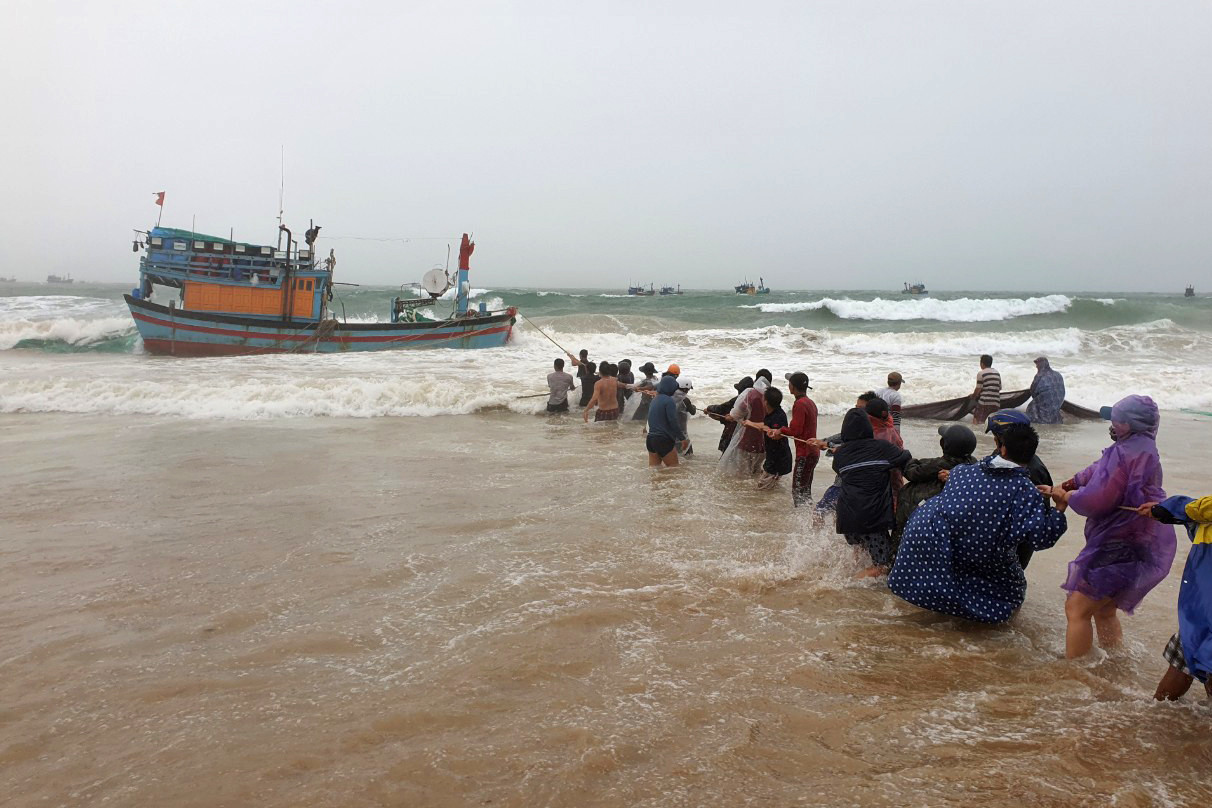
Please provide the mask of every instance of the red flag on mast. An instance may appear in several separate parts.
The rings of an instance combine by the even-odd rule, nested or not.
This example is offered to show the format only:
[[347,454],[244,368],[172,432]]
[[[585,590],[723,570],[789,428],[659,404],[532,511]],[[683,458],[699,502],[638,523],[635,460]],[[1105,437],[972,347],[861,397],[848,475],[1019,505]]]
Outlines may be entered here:
[[165,194],[166,192],[162,191],[160,192],[156,192],[152,195],[156,196],[155,204],[162,207],[164,203]]

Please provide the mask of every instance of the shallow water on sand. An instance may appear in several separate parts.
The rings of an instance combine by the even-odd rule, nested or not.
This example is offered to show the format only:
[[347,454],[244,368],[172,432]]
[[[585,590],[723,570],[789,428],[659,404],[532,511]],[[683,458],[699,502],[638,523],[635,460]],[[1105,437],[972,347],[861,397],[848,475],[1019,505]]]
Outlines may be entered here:
[[[1212,799],[1208,708],[1192,693],[1180,704],[1155,704],[1149,697],[1165,666],[1159,652],[1171,632],[1184,540],[1171,575],[1125,623],[1125,648],[1078,663],[1064,662],[1061,578],[1082,543],[1079,517],[1055,550],[1035,555],[1027,605],[1006,627],[980,627],[926,613],[895,599],[880,582],[851,580],[855,564],[844,544],[789,507],[788,491],[769,493],[712,474],[716,427],[695,418],[696,458],[677,470],[649,472],[637,428],[493,411],[470,416],[225,422],[123,417],[17,414],[0,417],[0,518],[0,787],[6,805],[269,806],[1091,805],[1193,806]],[[1209,419],[1166,414],[1160,441],[1169,491],[1204,494]],[[1106,441],[1104,425],[1046,429],[1041,453],[1059,480],[1093,460]],[[924,457],[936,453],[933,424],[906,424],[907,447]]]

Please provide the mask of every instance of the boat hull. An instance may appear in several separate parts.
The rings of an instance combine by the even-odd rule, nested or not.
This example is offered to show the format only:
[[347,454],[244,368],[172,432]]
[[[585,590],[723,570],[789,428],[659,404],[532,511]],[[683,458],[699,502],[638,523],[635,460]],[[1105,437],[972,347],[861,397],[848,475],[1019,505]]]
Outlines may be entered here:
[[125,298],[147,353],[186,357],[249,355],[275,353],[330,353],[433,348],[481,348],[502,347],[510,339],[517,309],[458,320],[415,323],[342,323],[331,320],[319,322],[283,322],[182,310],[132,298],[126,294]]

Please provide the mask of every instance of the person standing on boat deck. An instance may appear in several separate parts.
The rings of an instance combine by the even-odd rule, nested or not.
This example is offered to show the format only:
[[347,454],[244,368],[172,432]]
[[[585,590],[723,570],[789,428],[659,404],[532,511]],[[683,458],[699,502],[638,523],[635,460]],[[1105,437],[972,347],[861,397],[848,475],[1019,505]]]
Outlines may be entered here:
[[752,377],[746,376],[733,386],[739,394],[724,403],[706,407],[705,411],[723,423],[723,430],[718,445],[718,450],[722,452],[726,451],[736,427],[736,423],[725,418],[736,402],[738,397],[747,390],[753,387],[754,381]]
[[991,355],[981,355],[980,360],[980,367],[976,379],[976,386],[971,397],[976,399],[976,404],[973,411],[973,424],[983,423],[989,416],[1001,408],[1001,389],[1002,385],[1000,373],[992,367],[993,360]]
[[1026,413],[1033,423],[1056,424],[1063,423],[1061,408],[1065,400],[1065,385],[1062,375],[1050,367],[1049,359],[1041,355],[1034,360],[1037,371],[1030,388],[1031,400],[1027,406]]
[[678,390],[676,377],[668,375],[660,379],[657,388],[657,394],[652,400],[648,415],[646,444],[650,468],[661,465],[674,466],[679,465],[677,446],[688,443],[686,434],[680,430],[675,406],[672,396]]
[[901,411],[903,403],[903,397],[900,391],[903,381],[902,375],[895,371],[888,374],[886,387],[875,392],[882,399],[887,402],[894,426],[899,435],[901,429]]
[[608,362],[603,362],[600,371],[601,377],[595,384],[592,396],[585,409],[583,415],[584,422],[588,422],[590,410],[596,406],[595,422],[618,420],[620,411],[617,393],[618,383],[615,377],[616,367]]
[[569,392],[575,389],[574,378],[564,370],[565,364],[563,358],[555,358],[554,363],[554,371],[548,374],[547,381],[549,386],[550,394],[547,404],[547,413],[554,413],[567,412],[569,408],[567,397]]
[[693,387],[693,382],[687,377],[683,375],[677,377],[678,383],[678,389],[673,397],[676,405],[680,428],[687,438],[684,446],[679,453],[687,457],[693,454],[693,446],[689,439],[688,424],[689,416],[696,414],[697,410],[694,404],[689,398],[689,392]]
[[[816,405],[806,394],[811,389],[808,376],[800,371],[785,375],[794,400],[790,425],[779,429],[779,435],[795,438],[795,457],[792,475],[793,506],[798,507],[803,504],[812,505],[811,489],[815,468],[819,461],[820,450],[806,441],[816,440],[818,413]],[[775,437],[773,430],[769,436]]]

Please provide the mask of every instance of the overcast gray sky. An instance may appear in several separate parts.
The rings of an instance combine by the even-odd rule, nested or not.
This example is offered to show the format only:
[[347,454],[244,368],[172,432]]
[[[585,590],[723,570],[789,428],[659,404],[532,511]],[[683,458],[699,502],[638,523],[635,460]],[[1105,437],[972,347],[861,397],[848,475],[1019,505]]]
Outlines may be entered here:
[[481,2],[8,2],[0,88],[4,161],[0,273],[33,279],[61,270],[92,280],[136,282],[130,231],[155,222],[152,192],[166,190],[165,223],[260,242],[275,241],[281,148],[286,154],[286,220],[299,233],[313,216],[326,236],[413,237],[408,244],[334,239],[341,280],[385,284],[411,281],[446,256],[443,237],[474,230],[473,286],[621,286],[629,280],[721,288],[760,275],[779,288],[892,288],[918,278],[939,289],[1172,291],[1206,276],[1212,263],[1212,91],[1212,4],[1205,2],[905,2]]

